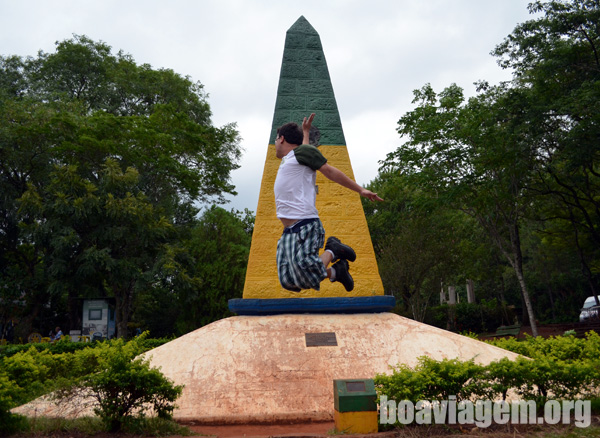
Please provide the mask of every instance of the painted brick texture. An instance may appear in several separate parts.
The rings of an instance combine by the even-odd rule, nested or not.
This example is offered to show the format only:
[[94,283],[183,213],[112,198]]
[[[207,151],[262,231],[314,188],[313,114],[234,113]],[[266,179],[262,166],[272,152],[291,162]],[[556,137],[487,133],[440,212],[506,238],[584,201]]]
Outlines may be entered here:
[[[317,183],[319,190],[317,197],[317,207],[326,232],[326,237],[334,235],[354,248],[357,254],[357,260],[350,264],[350,272],[355,282],[355,289],[348,293],[340,283],[331,283],[328,279],[321,282],[321,291],[305,290],[297,293],[285,290],[279,284],[275,257],[277,243],[283,228],[276,216],[273,187],[280,160],[276,157],[274,145],[269,145],[264,170],[256,216],[256,221],[248,265],[243,298],[327,297],[383,295],[383,286],[379,275],[373,248],[359,195],[329,180],[317,172]],[[349,177],[354,178],[347,148],[340,146],[321,146],[320,149],[330,164],[344,171]]]

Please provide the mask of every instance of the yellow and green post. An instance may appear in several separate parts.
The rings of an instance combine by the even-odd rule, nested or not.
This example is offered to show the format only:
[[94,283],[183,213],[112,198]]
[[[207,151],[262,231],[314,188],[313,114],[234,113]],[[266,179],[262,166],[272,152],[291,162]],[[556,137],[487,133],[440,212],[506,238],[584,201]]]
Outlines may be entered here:
[[336,432],[341,433],[365,434],[376,433],[378,430],[378,420],[375,388],[373,379],[342,379],[333,381],[334,391],[334,419]]

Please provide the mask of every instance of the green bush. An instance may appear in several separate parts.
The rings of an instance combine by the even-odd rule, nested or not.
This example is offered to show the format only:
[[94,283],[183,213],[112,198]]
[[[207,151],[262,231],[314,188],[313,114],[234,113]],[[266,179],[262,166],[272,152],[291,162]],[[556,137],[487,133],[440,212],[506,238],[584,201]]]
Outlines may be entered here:
[[14,383],[14,388],[19,388],[19,391],[14,392],[12,397],[15,405],[23,404],[63,386],[68,385],[77,369],[73,364],[75,356],[71,354],[51,354],[46,350],[39,351],[31,346],[28,350],[19,352],[11,356],[0,359],[0,365],[7,379]]
[[454,330],[458,332],[463,331],[467,331],[479,333],[483,331],[481,307],[479,305],[472,303],[457,303],[454,307],[454,313],[455,319]]
[[[52,344],[36,344],[5,346],[0,357],[0,430],[16,430],[24,425],[22,417],[9,414],[11,408],[30,401],[44,394],[57,391],[64,395],[77,385],[84,385],[102,395],[101,408],[105,419],[110,419],[112,415],[123,415],[125,422],[131,419],[132,412],[143,414],[147,406],[141,408],[139,404],[148,405],[160,416],[168,418],[174,409],[172,403],[181,391],[181,387],[175,387],[163,377],[158,370],[150,369],[149,364],[134,358],[143,352],[169,341],[165,339],[146,339],[146,333],[129,342],[118,340],[88,344],[63,341]],[[127,397],[114,395],[122,385],[128,393]],[[107,389],[103,394],[101,388]]]
[[490,343],[523,355],[514,360],[505,358],[492,362],[485,366],[475,364],[472,360],[466,361],[444,359],[440,361],[425,357],[419,358],[418,364],[413,368],[403,365],[393,366],[391,374],[378,374],[374,379],[379,397],[387,396],[388,400],[409,400],[415,403],[420,400],[437,401],[449,400],[451,396],[456,396],[456,400],[491,400],[499,398],[506,399],[508,393],[513,392],[525,400],[534,400],[540,409],[548,399],[571,400],[580,398],[597,399],[598,395],[596,388],[600,387],[600,363],[598,359],[600,338],[596,333],[589,333],[585,339],[579,339],[572,336],[555,337],[546,339],[527,337],[523,342],[513,338],[497,340]]
[[[40,352],[47,351],[52,354],[73,353],[80,351],[101,347],[106,341],[98,341],[90,343],[82,342],[73,342],[63,339],[54,343],[45,343],[11,344],[0,346],[0,359],[12,356],[17,353],[30,350],[32,347]],[[139,342],[140,346],[146,351],[157,347],[173,340],[173,338],[154,338],[150,339],[143,337]]]
[[[137,418],[144,416],[147,411],[152,410],[159,418],[170,419],[174,408],[174,403],[181,393],[183,386],[176,386],[157,369],[151,368],[149,362],[140,358],[135,358],[145,349],[142,345],[143,338],[136,339],[128,343],[123,340],[110,341],[100,356],[94,356],[98,363],[98,367],[101,371],[89,374],[78,380],[71,390],[85,389],[98,403],[95,413],[102,419],[108,430],[112,432],[120,430],[125,426],[135,424]],[[71,395],[67,392],[63,396]]]
[[491,362],[484,368],[481,379],[487,383],[486,391],[487,391],[486,399],[495,399],[499,397],[503,400],[506,400],[509,390],[516,388],[520,388],[524,383],[525,376],[520,368],[526,364],[518,360],[514,361],[507,358],[503,358],[499,360]]
[[481,310],[482,328],[482,332],[494,332],[500,326],[514,321],[514,315],[511,309],[504,304],[499,302],[495,299],[485,300],[487,299],[482,299],[479,305]]
[[533,359],[546,357],[567,362],[586,360],[590,360],[600,362],[600,335],[593,331],[587,333],[585,338],[578,338],[571,336],[554,336],[547,338],[527,336],[522,340],[512,337],[485,341],[491,344]]
[[473,360],[467,361],[461,361],[457,359],[445,359],[437,361],[428,357],[420,357],[416,369],[421,375],[424,380],[426,390],[424,394],[427,400],[447,400],[449,396],[454,395],[460,400],[467,399],[474,395],[480,395],[481,388],[477,384],[483,369],[481,365],[475,364]]
[[431,325],[444,329],[450,328],[454,332],[471,332],[478,333],[495,331],[498,326],[502,325],[503,321],[503,308],[494,300],[484,300],[480,304],[466,303],[458,303],[452,306],[445,304],[431,307],[427,310],[424,322]]
[[588,398],[594,396],[593,388],[597,386],[600,382],[598,370],[598,363],[587,360],[569,362],[548,357],[540,357],[533,360],[520,358],[516,361],[521,365],[518,370],[523,380],[522,385],[516,389],[525,400],[535,400],[540,406],[550,399],[575,399],[581,397]]
[[20,432],[24,432],[28,430],[28,423],[27,418],[20,415],[11,414],[10,412],[6,411],[0,411],[0,436],[11,435]]
[[433,306],[428,308],[424,319],[424,323],[443,329],[447,329],[448,325],[448,321],[449,315],[448,305],[441,305],[439,306]]
[[10,379],[3,369],[0,373],[0,436],[3,432],[7,434],[17,432],[24,429],[24,419],[20,416],[11,414],[10,410],[18,404],[18,400],[23,397],[23,389]]
[[72,342],[65,339],[54,343],[38,343],[16,344],[11,344],[0,346],[0,359],[10,357],[21,352],[27,351],[33,348],[40,352],[47,351],[53,354],[68,353],[72,353],[76,351],[81,350],[95,346],[96,343]]
[[469,399],[473,394],[484,395],[484,390],[480,385],[481,381],[479,376],[483,373],[484,367],[471,361],[461,361],[457,359],[446,359],[439,361],[423,356],[418,358],[418,363],[414,369],[404,364],[392,367],[392,375],[378,374],[374,379],[378,393],[387,395],[389,399],[402,400],[409,400],[415,403],[420,400],[448,400],[449,395],[456,396],[458,400]]

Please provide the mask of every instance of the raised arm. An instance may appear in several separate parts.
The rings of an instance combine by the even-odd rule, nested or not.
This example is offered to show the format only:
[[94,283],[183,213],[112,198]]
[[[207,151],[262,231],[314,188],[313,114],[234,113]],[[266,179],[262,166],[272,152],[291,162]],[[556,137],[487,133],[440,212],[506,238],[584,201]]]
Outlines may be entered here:
[[377,194],[370,191],[364,188],[359,185],[340,170],[326,163],[322,167],[318,169],[324,176],[331,180],[335,182],[360,194],[360,195],[369,199],[372,201],[384,201]]
[[304,117],[302,125],[303,135],[303,144],[310,144],[310,137],[309,137],[311,125],[313,120],[315,116],[315,113],[312,113],[308,118]]

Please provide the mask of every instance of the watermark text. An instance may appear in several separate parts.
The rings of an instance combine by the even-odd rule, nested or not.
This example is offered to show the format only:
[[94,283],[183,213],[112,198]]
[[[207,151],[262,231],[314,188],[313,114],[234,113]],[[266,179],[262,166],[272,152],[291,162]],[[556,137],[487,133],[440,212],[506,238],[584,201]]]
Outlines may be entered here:
[[390,400],[384,394],[380,398],[380,424],[393,424],[397,422],[404,425],[413,424],[474,424],[482,429],[494,424],[572,424],[581,428],[588,427],[591,423],[591,402],[587,400],[568,400],[564,401],[550,400],[544,404],[543,413],[539,412],[536,402],[531,400],[510,402],[502,401],[480,400],[473,402],[469,400],[457,401],[456,396],[450,396],[448,400],[438,401],[420,401],[416,403],[406,400],[400,401]]

